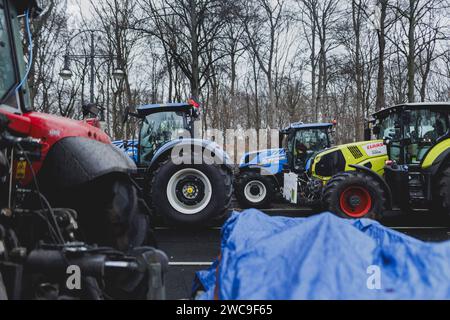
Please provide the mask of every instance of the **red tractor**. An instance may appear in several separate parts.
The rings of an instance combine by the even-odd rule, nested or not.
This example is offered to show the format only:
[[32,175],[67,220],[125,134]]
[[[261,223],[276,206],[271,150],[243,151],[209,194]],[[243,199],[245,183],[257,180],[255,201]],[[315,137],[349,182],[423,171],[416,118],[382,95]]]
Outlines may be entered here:
[[[52,206],[66,207],[75,209],[79,215],[78,219],[85,241],[115,247],[123,250],[143,243],[147,234],[148,219],[144,205],[138,196],[138,190],[130,176],[136,169],[135,164],[121,151],[112,145],[108,136],[89,121],[78,121],[33,111],[30,101],[27,80],[32,61],[32,41],[30,29],[30,20],[39,16],[40,10],[35,0],[22,1],[0,0],[0,113],[9,118],[9,129],[16,134],[38,139],[44,146],[41,152],[40,161],[33,162],[32,166],[17,161],[14,169],[18,173],[10,175],[18,179],[10,179],[15,183],[25,186],[34,185],[47,198]],[[29,46],[28,62],[25,62],[22,44],[21,25]]]

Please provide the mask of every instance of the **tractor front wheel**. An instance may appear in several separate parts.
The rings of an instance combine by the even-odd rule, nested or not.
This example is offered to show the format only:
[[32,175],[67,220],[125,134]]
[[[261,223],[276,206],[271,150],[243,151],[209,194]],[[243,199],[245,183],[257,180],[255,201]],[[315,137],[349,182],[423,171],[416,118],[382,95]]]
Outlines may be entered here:
[[150,186],[150,195],[152,207],[155,213],[162,216],[170,225],[187,226],[200,226],[214,219],[222,216],[228,208],[231,201],[232,191],[232,175],[224,168],[218,165],[197,164],[191,165],[176,165],[170,159],[161,163],[159,167],[152,175]]
[[338,173],[328,182],[323,192],[323,201],[326,208],[331,212],[336,214],[341,217],[353,219],[366,218],[376,219],[381,215],[384,210],[386,201],[384,191],[379,182],[369,175],[355,171]]
[[257,172],[249,171],[250,172],[245,172],[236,177],[235,188],[235,195],[239,205],[243,208],[252,208],[265,209],[270,207],[272,201],[276,191],[273,178],[268,176],[264,176]]

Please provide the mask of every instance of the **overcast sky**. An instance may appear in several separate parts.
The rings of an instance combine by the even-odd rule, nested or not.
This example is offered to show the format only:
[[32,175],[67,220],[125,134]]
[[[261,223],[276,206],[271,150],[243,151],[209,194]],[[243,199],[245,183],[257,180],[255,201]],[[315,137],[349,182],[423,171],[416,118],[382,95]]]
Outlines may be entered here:
[[[81,9],[81,14],[86,17],[90,17],[90,0],[68,0],[68,11],[73,14],[76,15],[80,15],[80,11]],[[102,1],[100,0],[95,0],[98,1]]]

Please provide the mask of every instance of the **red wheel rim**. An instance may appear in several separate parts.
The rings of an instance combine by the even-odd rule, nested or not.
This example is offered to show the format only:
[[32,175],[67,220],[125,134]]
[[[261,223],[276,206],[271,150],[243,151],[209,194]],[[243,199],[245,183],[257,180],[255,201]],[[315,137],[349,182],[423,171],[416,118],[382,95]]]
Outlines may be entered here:
[[365,188],[358,186],[351,186],[346,189],[341,193],[340,198],[340,206],[343,212],[347,215],[353,218],[360,218],[368,214],[372,206],[372,198],[369,193]]

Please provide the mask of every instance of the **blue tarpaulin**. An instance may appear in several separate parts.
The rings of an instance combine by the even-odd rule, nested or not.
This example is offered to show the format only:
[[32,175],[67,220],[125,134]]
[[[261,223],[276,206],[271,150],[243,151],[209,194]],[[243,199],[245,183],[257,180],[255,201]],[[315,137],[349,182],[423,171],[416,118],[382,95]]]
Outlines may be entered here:
[[222,232],[221,257],[209,270],[198,272],[197,279],[206,291],[199,299],[211,299],[215,298],[236,300],[247,299],[397,299],[450,299],[450,242],[440,243],[426,243],[387,228],[374,221],[365,219],[359,220],[349,220],[341,219],[328,212],[308,218],[270,217],[259,211],[252,209],[239,213],[234,213],[224,226]]

